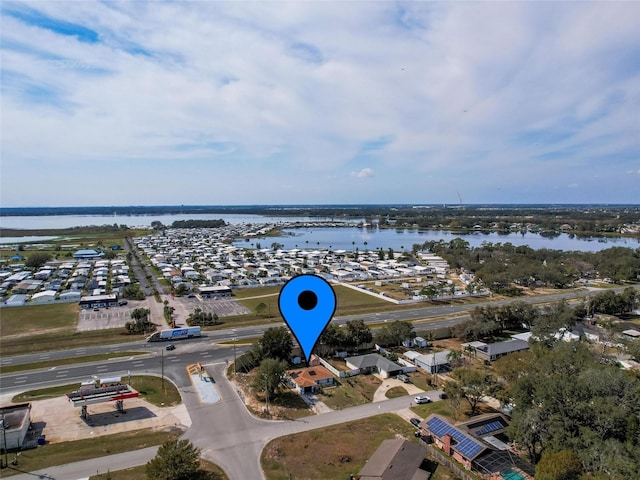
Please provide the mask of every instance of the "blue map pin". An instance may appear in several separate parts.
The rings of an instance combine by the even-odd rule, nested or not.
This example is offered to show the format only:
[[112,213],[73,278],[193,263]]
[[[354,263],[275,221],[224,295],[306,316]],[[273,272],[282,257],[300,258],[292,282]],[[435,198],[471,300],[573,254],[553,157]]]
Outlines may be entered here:
[[307,363],[314,348],[320,336],[331,320],[336,308],[336,295],[329,283],[321,277],[313,275],[300,275],[289,280],[281,289],[278,302],[280,313],[301,347]]

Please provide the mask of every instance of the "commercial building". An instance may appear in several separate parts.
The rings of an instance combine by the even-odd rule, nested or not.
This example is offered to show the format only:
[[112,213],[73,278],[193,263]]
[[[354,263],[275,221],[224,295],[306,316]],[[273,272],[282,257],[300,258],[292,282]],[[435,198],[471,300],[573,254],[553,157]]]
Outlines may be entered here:
[[4,430],[0,435],[0,448],[4,450],[6,441],[6,449],[16,449],[21,448],[24,442],[31,424],[31,403],[24,403],[5,407],[0,407],[0,428]]

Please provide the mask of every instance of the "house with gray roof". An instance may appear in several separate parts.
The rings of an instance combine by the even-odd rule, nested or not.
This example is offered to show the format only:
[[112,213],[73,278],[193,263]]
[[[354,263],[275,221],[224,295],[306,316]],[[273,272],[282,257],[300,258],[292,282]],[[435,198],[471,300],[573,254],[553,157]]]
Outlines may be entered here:
[[527,350],[529,349],[529,343],[519,339],[513,339],[507,341],[481,345],[475,347],[475,352],[478,357],[484,360],[493,361],[503,356],[520,351]]
[[444,350],[446,351],[436,352],[419,356],[414,358],[415,365],[427,371],[432,374],[448,371],[450,367],[450,361],[448,357],[450,353],[450,350]]
[[345,360],[347,367],[353,370],[359,370],[359,373],[379,373],[382,378],[387,378],[402,373],[403,369],[402,367],[384,357],[378,354],[368,354],[359,356],[347,357]]
[[356,476],[361,480],[426,480],[431,476],[429,472],[420,468],[425,456],[426,451],[424,447],[408,441],[400,438],[398,439],[385,439]]

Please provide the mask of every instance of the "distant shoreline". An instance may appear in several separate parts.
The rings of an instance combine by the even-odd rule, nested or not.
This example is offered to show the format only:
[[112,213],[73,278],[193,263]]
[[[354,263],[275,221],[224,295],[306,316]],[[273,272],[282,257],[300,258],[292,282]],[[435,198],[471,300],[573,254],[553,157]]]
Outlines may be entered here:
[[205,205],[110,206],[62,207],[6,207],[0,208],[0,217],[9,216],[89,215],[107,215],[120,216],[174,214],[222,214],[226,213],[289,216],[327,216],[332,214],[338,216],[361,216],[366,213],[373,215],[377,212],[381,213],[396,212],[400,210],[422,213],[430,210],[439,211],[446,210],[450,211],[463,209],[476,210],[512,210],[535,211],[577,210],[586,208],[605,209],[622,209],[627,208],[640,209],[640,204],[469,204],[465,205],[453,204],[444,205],[440,204],[315,204],[311,205],[231,205],[227,206]]

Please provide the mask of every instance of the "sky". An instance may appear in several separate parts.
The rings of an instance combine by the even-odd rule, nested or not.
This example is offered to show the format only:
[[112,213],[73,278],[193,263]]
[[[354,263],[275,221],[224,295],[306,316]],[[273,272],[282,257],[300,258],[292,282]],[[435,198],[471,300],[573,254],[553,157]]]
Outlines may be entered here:
[[343,1],[271,2],[153,1],[1,2],[0,206],[325,204],[640,203],[640,2],[429,2]]

